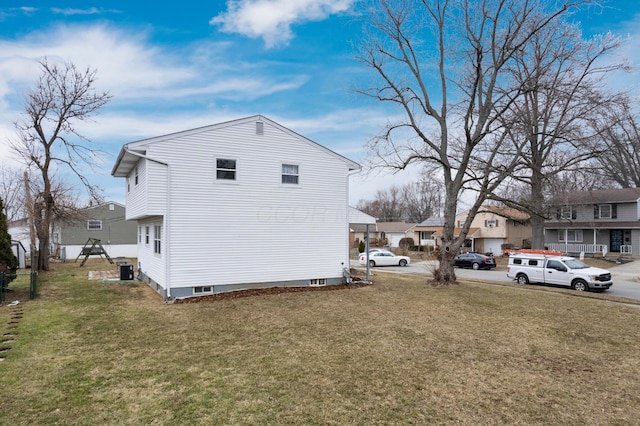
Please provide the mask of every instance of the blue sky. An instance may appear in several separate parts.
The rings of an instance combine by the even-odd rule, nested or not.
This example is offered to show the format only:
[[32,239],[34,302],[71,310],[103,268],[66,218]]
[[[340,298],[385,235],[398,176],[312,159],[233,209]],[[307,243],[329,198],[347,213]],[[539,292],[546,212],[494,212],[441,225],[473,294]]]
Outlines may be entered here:
[[[307,137],[361,164],[365,163],[364,145],[388,120],[384,107],[358,95],[352,89],[355,83],[371,77],[371,71],[356,62],[354,48],[361,26],[355,13],[356,0],[253,0],[198,2],[193,1],[150,7],[148,2],[124,1],[59,1],[39,0],[35,2],[5,1],[0,2],[0,161],[10,162],[6,141],[13,133],[13,124],[22,110],[22,93],[31,86],[39,74],[37,59],[64,60],[98,69],[97,89],[110,92],[114,99],[90,123],[79,125],[82,133],[105,153],[92,180],[100,184],[107,199],[123,202],[124,182],[109,175],[122,144],[142,139],[257,114],[262,114]],[[588,35],[609,31],[630,38],[622,51],[633,65],[640,65],[640,3],[635,0],[613,1],[605,9],[579,14]],[[376,190],[403,184],[415,179],[415,170],[398,174],[362,173],[352,178],[350,200],[353,205],[361,198],[372,198]],[[637,72],[614,82],[624,88],[640,83]]]

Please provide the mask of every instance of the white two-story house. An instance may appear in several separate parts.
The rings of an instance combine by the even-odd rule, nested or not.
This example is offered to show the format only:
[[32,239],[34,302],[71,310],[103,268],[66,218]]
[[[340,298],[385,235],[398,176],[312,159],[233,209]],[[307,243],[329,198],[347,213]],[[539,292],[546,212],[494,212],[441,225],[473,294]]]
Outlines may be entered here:
[[583,253],[588,254],[601,254],[614,253],[636,255],[640,254],[640,188],[615,189],[578,192],[556,197],[553,203],[555,213],[555,217],[545,222],[545,248],[575,254]]
[[130,143],[122,147],[112,171],[112,176],[125,178],[127,218],[138,222],[138,274],[165,298],[182,298],[244,289],[279,286],[319,286],[345,283],[344,269],[349,267],[349,174],[361,168],[358,164],[298,134],[263,116],[258,115]]

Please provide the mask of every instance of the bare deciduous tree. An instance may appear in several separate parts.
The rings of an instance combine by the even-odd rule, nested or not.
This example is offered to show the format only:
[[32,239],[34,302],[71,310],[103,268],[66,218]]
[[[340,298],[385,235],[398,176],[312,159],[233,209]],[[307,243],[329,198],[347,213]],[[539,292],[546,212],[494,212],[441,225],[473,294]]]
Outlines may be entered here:
[[439,213],[441,206],[441,189],[442,185],[434,181],[429,181],[426,180],[407,184],[401,187],[393,186],[389,188],[377,191],[373,200],[360,200],[356,207],[360,210],[374,217],[379,221],[389,222],[392,221],[403,221],[409,223],[417,223],[432,216],[435,213]]
[[[604,115],[624,99],[620,94],[607,89],[604,80],[612,71],[625,69],[626,65],[622,62],[603,60],[620,46],[622,40],[609,34],[584,41],[578,27],[558,20],[532,36],[529,43],[515,53],[509,68],[513,77],[523,88],[521,96],[511,104],[508,119],[516,131],[512,132],[514,136],[527,142],[521,158],[522,164],[511,177],[527,185],[529,192],[528,196],[517,200],[499,196],[497,191],[492,197],[531,215],[532,235],[532,248],[541,250],[544,246],[544,222],[547,217],[545,190],[550,188],[559,174],[583,169],[588,160],[603,153],[605,147],[601,142],[600,134],[606,131],[605,122],[596,119]],[[600,130],[591,125],[595,120],[604,127]]]
[[634,111],[631,100],[627,100],[617,106],[606,110],[601,120],[597,121],[594,125],[599,131],[600,140],[603,145],[602,153],[597,159],[598,171],[607,178],[614,181],[618,185],[624,188],[633,187],[640,187],[640,124],[638,113]]
[[6,165],[0,165],[0,197],[4,202],[6,215],[8,222],[11,222],[26,217],[26,213],[24,209],[24,185],[20,172]]
[[[434,273],[434,281],[447,284],[456,281],[453,260],[466,237],[475,214],[486,199],[514,169],[524,141],[509,134],[510,126],[505,121],[512,104],[521,94],[524,88],[509,73],[515,56],[529,45],[533,36],[586,0],[565,1],[558,6],[553,2],[511,0],[423,0],[379,0],[368,12],[369,30],[359,59],[373,70],[377,79],[368,87],[360,88],[360,93],[398,108],[399,114],[369,146],[382,165],[401,170],[414,163],[434,163],[439,167],[445,190],[443,208],[444,224],[442,249],[439,255],[439,267]],[[458,200],[467,190],[474,191],[468,219],[458,236],[454,234]]]
[[76,126],[78,122],[88,121],[95,112],[109,101],[110,96],[107,92],[99,93],[95,91],[96,71],[91,69],[80,70],[71,62],[59,66],[46,60],[40,62],[42,72],[33,89],[26,94],[24,116],[15,123],[19,138],[11,143],[12,148],[24,161],[27,167],[36,169],[40,180],[40,191],[33,196],[34,215],[40,253],[39,258],[38,270],[48,270],[49,264],[50,232],[56,209],[56,185],[52,178],[59,169],[70,171],[79,179],[92,197],[99,198],[98,189],[83,173],[83,166],[93,166],[95,151],[87,146],[89,141],[78,132]]

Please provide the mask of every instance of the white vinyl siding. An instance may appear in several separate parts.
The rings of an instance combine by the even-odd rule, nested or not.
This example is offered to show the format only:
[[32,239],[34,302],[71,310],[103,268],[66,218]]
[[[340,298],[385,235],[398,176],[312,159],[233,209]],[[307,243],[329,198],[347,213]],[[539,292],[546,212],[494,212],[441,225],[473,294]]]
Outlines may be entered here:
[[[126,197],[126,218],[129,220],[136,219],[140,219],[151,216],[164,215],[166,211],[168,182],[167,175],[169,172],[168,166],[152,161],[145,159],[141,159],[138,163],[138,184],[131,187]],[[132,180],[135,173],[135,168],[130,175]],[[163,157],[156,160],[162,161]]]
[[[224,126],[205,132],[186,132],[168,140],[154,143],[153,157],[170,163],[170,190],[163,179],[154,182],[148,193],[160,191],[171,196],[170,217],[164,230],[164,252],[170,263],[166,269],[170,272],[171,288],[341,277],[343,267],[348,267],[348,161],[311,142],[264,122],[264,137],[255,138],[255,120],[228,126]],[[203,184],[203,176],[216,176],[216,158],[236,159],[241,168],[241,174],[234,185]],[[305,182],[303,190],[291,192],[289,186],[281,184],[283,158],[287,158],[286,164],[296,164],[304,172]],[[309,241],[313,241],[314,255],[308,256]],[[243,267],[249,261],[251,268]]]
[[[138,261],[142,272],[157,283],[164,287],[166,286],[165,270],[164,257],[154,253],[154,246],[151,234],[150,237],[150,244],[145,244],[146,234],[142,238],[143,242],[138,245]],[[140,221],[140,225],[144,235],[148,226],[150,235],[155,225],[161,224],[162,227],[162,219],[155,217]]]
[[291,164],[282,164],[282,178],[281,182],[284,184],[295,184],[295,185],[299,184],[299,166]]

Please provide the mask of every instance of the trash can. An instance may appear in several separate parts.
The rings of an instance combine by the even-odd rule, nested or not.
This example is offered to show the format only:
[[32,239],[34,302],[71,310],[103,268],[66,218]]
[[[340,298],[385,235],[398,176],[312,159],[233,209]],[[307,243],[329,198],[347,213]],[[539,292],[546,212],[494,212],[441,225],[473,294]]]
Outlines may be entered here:
[[133,280],[134,274],[134,268],[132,264],[121,264],[120,267],[120,280]]

